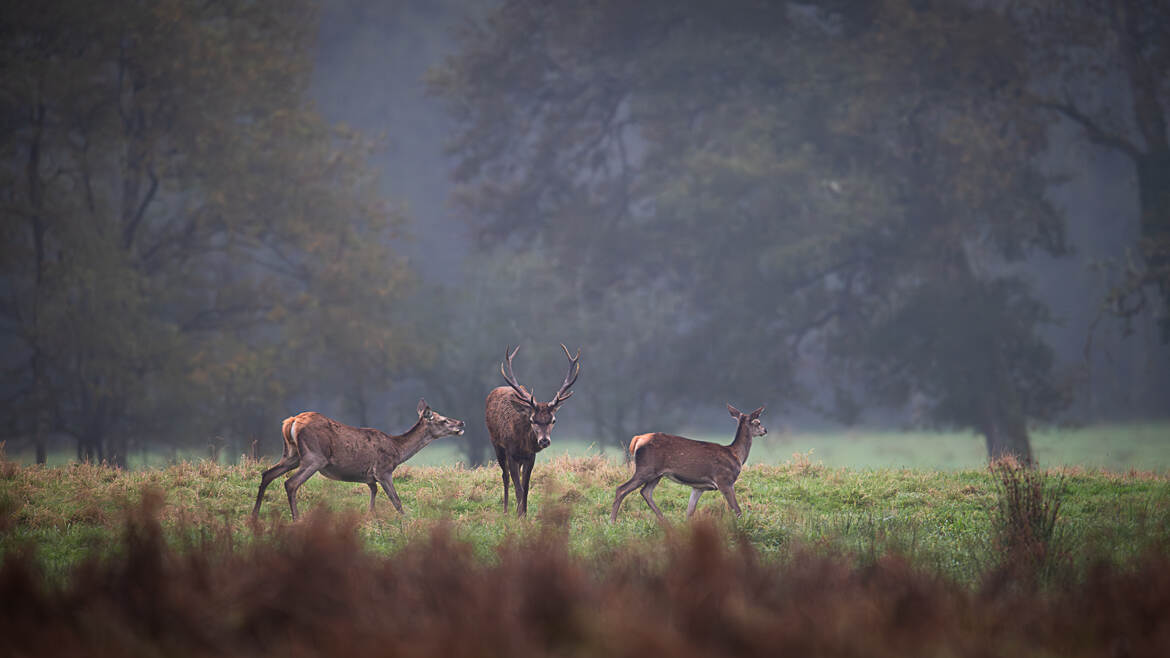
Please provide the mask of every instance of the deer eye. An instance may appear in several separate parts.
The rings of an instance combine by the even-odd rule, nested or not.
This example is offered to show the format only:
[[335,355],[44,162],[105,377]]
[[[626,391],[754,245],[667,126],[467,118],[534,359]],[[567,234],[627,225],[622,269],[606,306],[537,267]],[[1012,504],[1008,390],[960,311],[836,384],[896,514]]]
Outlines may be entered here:
[[429,409],[428,409],[423,413],[423,418],[426,419],[430,420],[433,416],[433,412]]
[[751,422],[755,425],[760,425],[760,420],[756,419]]

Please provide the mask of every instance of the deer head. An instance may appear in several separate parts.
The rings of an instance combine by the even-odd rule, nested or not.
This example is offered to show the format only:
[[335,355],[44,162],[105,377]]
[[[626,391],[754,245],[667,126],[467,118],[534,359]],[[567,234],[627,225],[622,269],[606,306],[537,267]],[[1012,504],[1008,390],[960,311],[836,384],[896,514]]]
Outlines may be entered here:
[[427,435],[433,438],[453,435],[460,436],[465,432],[465,421],[445,417],[431,409],[424,399],[420,398],[417,408],[419,418]]
[[743,413],[729,403],[728,402],[727,407],[731,416],[738,423],[742,420],[746,420],[751,437],[762,436],[767,434],[767,430],[762,424],[759,418],[763,413],[765,408],[762,406],[748,414]]
[[518,383],[512,371],[512,360],[519,349],[519,345],[510,351],[506,349],[506,360],[501,365],[501,372],[509,386],[515,391],[517,397],[512,402],[515,409],[526,417],[536,438],[538,449],[547,448],[551,443],[550,433],[556,421],[555,412],[572,394],[571,388],[579,373],[579,364],[580,350],[572,357],[565,345],[560,344],[569,362],[568,371],[560,388],[552,400],[546,403],[536,401],[532,393]]

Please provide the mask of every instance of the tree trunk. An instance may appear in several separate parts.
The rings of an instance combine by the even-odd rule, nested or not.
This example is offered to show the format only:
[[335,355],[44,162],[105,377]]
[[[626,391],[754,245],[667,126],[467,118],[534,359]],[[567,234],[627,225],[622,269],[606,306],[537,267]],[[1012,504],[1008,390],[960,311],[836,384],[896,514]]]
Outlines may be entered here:
[[1021,414],[1003,409],[1002,402],[992,399],[986,406],[979,429],[985,438],[989,461],[1007,457],[1013,458],[1024,464],[1034,464],[1026,420]]
[[126,469],[128,466],[128,455],[129,447],[127,438],[122,434],[120,434],[110,441],[110,447],[108,459],[110,464],[120,469]]
[[26,173],[28,185],[28,201],[34,212],[29,219],[33,235],[35,260],[35,287],[33,295],[32,323],[33,329],[33,397],[35,418],[34,441],[37,464],[45,464],[47,459],[45,444],[49,426],[48,395],[48,385],[45,369],[45,357],[42,347],[41,306],[45,268],[45,236],[47,228],[44,218],[40,214],[43,204],[44,192],[39,170],[41,141],[43,133],[46,111],[43,104],[38,103],[33,113],[35,129],[26,166]]
[[41,355],[37,354],[34,358],[34,408],[35,418],[34,441],[36,460],[36,464],[45,464],[47,460],[46,441],[50,424],[48,405],[47,384],[44,372],[44,368]]
[[468,467],[473,467],[487,464],[494,459],[494,455],[489,453],[489,447],[490,443],[485,439],[478,440],[469,437],[464,439],[460,445],[460,450]]
[[90,428],[83,431],[78,438],[78,461],[96,463],[100,463],[105,460],[104,447],[104,441],[101,431]]
[[1145,11],[1133,1],[1112,5],[1114,21],[1118,28],[1119,44],[1132,95],[1132,109],[1134,122],[1145,146],[1144,150],[1133,149],[1131,153],[1136,165],[1141,216],[1141,253],[1147,269],[1140,286],[1153,285],[1164,305],[1159,320],[1163,342],[1170,342],[1170,223],[1170,138],[1168,134],[1165,109],[1161,103],[1160,88],[1164,68],[1151,53],[1151,32],[1146,29],[1149,20],[1157,20],[1151,11]]
[[1151,153],[1143,154],[1135,160],[1139,190],[1141,218],[1141,254],[1146,266],[1145,280],[1140,285],[1153,285],[1162,301],[1162,317],[1157,318],[1162,343],[1170,343],[1170,149],[1160,149]]

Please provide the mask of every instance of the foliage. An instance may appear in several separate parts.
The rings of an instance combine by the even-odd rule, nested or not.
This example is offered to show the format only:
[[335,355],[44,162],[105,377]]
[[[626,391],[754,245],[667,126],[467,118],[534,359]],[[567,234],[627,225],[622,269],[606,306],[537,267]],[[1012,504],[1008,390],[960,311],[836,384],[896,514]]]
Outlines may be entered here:
[[[700,392],[671,388],[676,401],[709,401],[711,389],[742,399],[796,399],[827,408],[810,394],[814,383],[835,385],[840,415],[856,419],[860,379],[896,403],[915,393],[930,397],[933,421],[975,428],[987,437],[989,454],[1029,455],[1026,421],[1051,417],[1065,403],[1052,374],[1052,352],[1036,333],[1047,319],[1041,306],[1004,266],[1033,252],[1063,253],[1063,220],[1044,197],[1048,180],[1033,164],[1032,155],[1045,147],[1045,133],[1039,110],[1011,103],[1027,81],[1015,25],[996,11],[954,5],[816,3],[797,9],[785,4],[619,3],[557,6],[514,0],[465,30],[460,51],[433,74],[432,85],[462,128],[452,142],[462,206],[484,242],[510,251],[528,246],[545,254],[582,298],[596,304],[607,296],[653,296],[664,290],[682,292],[669,331],[657,333],[634,353],[657,348],[687,359],[705,374]],[[961,322],[936,325],[940,302],[967,310]],[[979,358],[985,375],[967,377],[966,358]]]
[[225,434],[236,444],[269,429],[290,396],[327,389],[356,398],[387,386],[389,375],[408,358],[408,324],[391,324],[390,306],[408,286],[411,273],[386,250],[403,220],[374,196],[366,163],[371,147],[360,136],[325,124],[305,96],[316,17],[311,3],[210,4],[180,0],[121,3],[115,8],[63,0],[12,6],[3,24],[1,112],[5,119],[0,187],[4,216],[0,311],[9,370],[3,420],[14,434],[34,434],[39,444],[50,430],[73,435],[80,456],[123,463],[132,444],[158,435],[176,443]]
[[[649,647],[668,647],[672,655],[774,655],[776,651],[841,655],[894,655],[983,651],[1003,655],[1094,655],[1121,643],[1137,655],[1156,655],[1169,641],[1165,623],[1143,624],[1137,620],[1166,618],[1166,597],[1142,595],[1163,587],[1170,571],[1164,556],[1150,555],[1132,573],[1104,568],[1088,581],[1025,596],[990,589],[976,593],[918,572],[897,557],[885,556],[863,569],[807,553],[779,567],[764,561],[749,546],[729,544],[709,522],[650,547],[628,548],[585,562],[571,554],[559,528],[546,522],[537,536],[509,544],[492,563],[479,562],[441,526],[391,560],[380,560],[360,550],[352,517],[317,516],[302,526],[275,532],[272,543],[242,549],[221,534],[203,537],[198,551],[179,556],[162,541],[153,499],[126,522],[122,557],[90,565],[61,587],[47,586],[25,556],[8,556],[0,570],[5,648],[21,655],[79,650],[91,655],[181,654],[246,655],[270,651],[308,655],[394,651],[407,646],[415,656],[492,652],[538,656],[562,652],[637,654]],[[370,610],[396,610],[396,615],[369,614]]]

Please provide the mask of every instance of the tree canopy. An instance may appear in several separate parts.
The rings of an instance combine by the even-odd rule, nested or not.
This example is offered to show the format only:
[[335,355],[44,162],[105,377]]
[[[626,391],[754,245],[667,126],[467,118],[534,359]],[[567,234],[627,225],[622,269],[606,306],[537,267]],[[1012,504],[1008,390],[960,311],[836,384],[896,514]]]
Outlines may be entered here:
[[328,388],[358,396],[381,386],[412,350],[404,346],[410,327],[389,322],[390,304],[410,288],[411,272],[387,251],[403,220],[375,195],[366,161],[371,146],[356,134],[327,126],[306,96],[316,18],[311,3],[127,2],[114,7],[67,0],[13,6],[0,25],[0,113],[5,121],[0,189],[4,219],[0,321],[12,348],[6,390],[9,427],[43,438],[50,431],[69,433],[78,440],[78,456],[124,462],[131,441],[160,434],[175,442],[226,433],[236,437],[267,433],[289,395]]
[[1027,419],[1051,417],[1065,401],[1052,373],[1052,353],[1037,333],[1046,311],[1003,265],[1035,251],[1064,252],[1063,219],[1044,197],[1048,180],[1031,157],[1045,145],[1045,122],[1033,108],[1014,102],[1028,82],[1017,24],[995,11],[952,5],[923,8],[898,2],[851,4],[620,2],[561,5],[515,0],[465,31],[461,48],[432,79],[463,128],[451,143],[465,214],[486,241],[531,246],[553,255],[560,271],[594,301],[616,290],[635,296],[658,287],[684,294],[666,345],[705,373],[702,388],[681,394],[699,400],[720,389],[742,399],[807,397],[810,379],[834,382],[836,410],[848,417],[863,390],[898,402],[915,393],[926,397],[932,421],[975,428],[986,436],[990,453],[1028,456]]
[[1157,317],[1163,343],[1170,342],[1170,142],[1166,123],[1170,117],[1170,6],[1155,0],[1123,0],[1106,2],[1057,2],[1016,8],[1012,15],[1019,24],[1027,51],[1031,83],[1027,101],[1076,126],[1087,141],[1124,155],[1134,165],[1140,214],[1140,239],[1125,262],[1112,263],[1115,283],[1107,300],[1107,309],[1128,323],[1140,313],[1153,312]]

